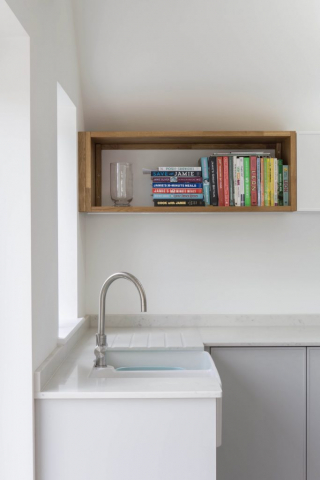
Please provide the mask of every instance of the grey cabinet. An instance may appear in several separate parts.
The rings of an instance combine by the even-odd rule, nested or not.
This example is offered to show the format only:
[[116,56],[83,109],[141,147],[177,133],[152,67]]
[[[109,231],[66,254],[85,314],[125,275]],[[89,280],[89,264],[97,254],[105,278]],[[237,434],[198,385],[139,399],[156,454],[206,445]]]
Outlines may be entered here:
[[307,464],[308,480],[319,480],[320,476],[320,396],[320,347],[311,347],[307,349],[308,378],[307,387]]
[[[223,389],[222,416],[222,445],[217,451],[217,480],[306,480],[306,347],[217,347],[210,350],[221,377]],[[307,480],[319,480],[319,475]],[[320,403],[320,389],[318,389],[318,400]],[[317,360],[320,365],[320,355]]]

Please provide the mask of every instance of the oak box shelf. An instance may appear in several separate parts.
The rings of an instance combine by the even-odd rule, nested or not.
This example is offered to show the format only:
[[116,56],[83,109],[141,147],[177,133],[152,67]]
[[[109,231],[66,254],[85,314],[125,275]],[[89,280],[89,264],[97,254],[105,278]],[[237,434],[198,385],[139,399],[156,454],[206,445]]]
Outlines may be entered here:
[[[177,213],[254,212],[291,212],[297,210],[296,148],[296,133],[291,131],[247,131],[167,132],[79,132],[79,168],[78,172],[79,182],[79,211],[91,213]],[[137,206],[123,207],[101,206],[101,154],[102,150],[177,150],[199,150],[204,149],[221,150],[225,149],[240,150],[250,150],[275,149],[275,157],[283,159],[285,164],[289,165],[289,206],[263,207],[163,207]]]

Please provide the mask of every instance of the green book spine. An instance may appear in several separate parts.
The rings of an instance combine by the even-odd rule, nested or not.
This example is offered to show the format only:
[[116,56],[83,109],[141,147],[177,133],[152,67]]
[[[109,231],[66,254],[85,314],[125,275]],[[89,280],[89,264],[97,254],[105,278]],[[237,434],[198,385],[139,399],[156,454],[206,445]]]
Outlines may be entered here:
[[229,156],[228,164],[229,168],[228,170],[229,176],[229,205],[231,206],[235,206],[234,193],[234,176],[233,157],[231,156]]
[[283,206],[283,161],[282,159],[278,159],[278,204],[279,206]]
[[245,202],[245,206],[251,206],[251,198],[250,179],[250,158],[248,157],[244,157],[244,184]]
[[268,159],[266,158],[264,158],[264,202],[265,206],[270,206],[269,202],[268,187],[269,182],[268,175]]
[[284,206],[288,206],[289,204],[289,168],[287,165],[283,165],[283,204]]

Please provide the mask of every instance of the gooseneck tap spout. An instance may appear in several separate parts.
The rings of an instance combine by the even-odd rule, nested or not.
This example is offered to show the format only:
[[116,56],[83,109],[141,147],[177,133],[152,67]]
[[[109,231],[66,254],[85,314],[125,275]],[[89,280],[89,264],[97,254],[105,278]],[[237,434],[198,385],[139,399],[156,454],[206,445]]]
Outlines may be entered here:
[[99,303],[98,333],[96,335],[96,346],[94,352],[96,357],[95,362],[96,367],[107,367],[106,356],[107,339],[105,333],[105,307],[106,295],[108,290],[110,286],[115,280],[123,278],[132,282],[136,287],[140,295],[141,309],[142,313],[147,311],[147,302],[146,295],[144,289],[142,285],[136,277],[129,273],[123,272],[119,272],[121,273],[116,273],[107,278],[103,285],[101,289]]

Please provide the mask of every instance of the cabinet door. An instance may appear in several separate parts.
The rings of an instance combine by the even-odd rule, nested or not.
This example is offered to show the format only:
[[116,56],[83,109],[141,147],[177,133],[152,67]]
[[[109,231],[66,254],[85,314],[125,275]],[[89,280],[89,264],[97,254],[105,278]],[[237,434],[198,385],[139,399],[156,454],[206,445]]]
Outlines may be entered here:
[[284,347],[214,347],[211,352],[222,381],[223,396],[222,405],[222,445],[217,451],[217,480],[306,480],[306,348]]
[[308,370],[307,395],[307,464],[308,480],[319,480],[320,476],[320,347],[310,347],[307,354]]
[[320,211],[319,181],[320,173],[320,132],[297,132],[297,207],[298,211]]

